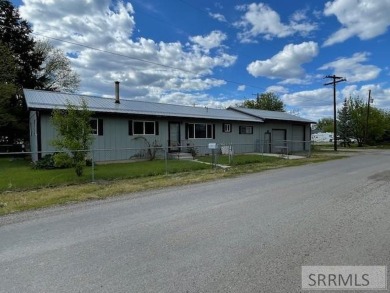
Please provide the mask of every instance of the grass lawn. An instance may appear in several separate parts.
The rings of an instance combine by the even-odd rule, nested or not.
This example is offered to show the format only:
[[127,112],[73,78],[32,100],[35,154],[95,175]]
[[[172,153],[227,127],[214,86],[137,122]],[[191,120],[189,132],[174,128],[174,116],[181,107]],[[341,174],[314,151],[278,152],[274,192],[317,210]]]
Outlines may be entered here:
[[[89,182],[92,180],[92,167],[85,167],[83,176],[77,177],[73,168],[65,169],[37,170],[32,169],[30,163],[22,159],[14,159],[16,160],[2,158],[0,161],[0,192],[11,191],[25,190],[64,185],[71,185]],[[166,173],[173,173],[184,172],[194,170],[208,169],[210,167],[206,165],[190,161],[182,161],[172,160],[168,161],[167,170],[164,160],[157,160],[153,161],[148,161],[125,163],[106,164],[96,165],[94,171],[95,180],[111,180],[135,178],[151,176],[162,175]]]
[[[159,160],[142,162],[107,164],[97,165],[95,169],[95,183],[91,183],[91,167],[85,167],[83,177],[77,177],[73,169],[33,170],[28,162],[18,159],[12,161],[4,158],[0,159],[0,216],[11,213],[28,210],[95,199],[101,199],[122,194],[127,194],[152,189],[191,184],[220,179],[277,168],[302,165],[310,163],[314,163],[343,158],[343,156],[323,153],[313,153],[311,157],[299,160],[287,160],[276,157],[264,157],[256,155],[235,155],[232,167],[225,170],[219,169],[213,170],[210,165],[188,161],[168,160],[168,174],[165,176],[165,162]],[[220,164],[228,163],[227,156],[222,156],[218,159]],[[203,160],[211,162],[211,157],[204,157]]]

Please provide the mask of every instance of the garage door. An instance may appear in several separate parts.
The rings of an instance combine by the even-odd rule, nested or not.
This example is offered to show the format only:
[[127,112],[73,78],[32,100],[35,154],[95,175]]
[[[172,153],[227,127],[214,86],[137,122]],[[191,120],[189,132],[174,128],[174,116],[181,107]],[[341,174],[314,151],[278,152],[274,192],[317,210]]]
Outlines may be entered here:
[[293,125],[292,131],[293,129],[292,138],[293,142],[291,147],[293,151],[303,151],[304,149],[304,142],[305,130],[303,125]]
[[285,147],[286,145],[286,130],[284,129],[273,129],[272,132],[272,152],[275,153],[280,153],[281,151],[281,147]]

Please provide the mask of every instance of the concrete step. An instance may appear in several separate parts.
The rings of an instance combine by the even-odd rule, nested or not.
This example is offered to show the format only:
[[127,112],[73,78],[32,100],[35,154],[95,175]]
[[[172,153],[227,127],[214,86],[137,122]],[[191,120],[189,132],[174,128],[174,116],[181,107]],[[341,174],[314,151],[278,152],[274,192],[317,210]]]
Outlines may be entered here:
[[177,152],[178,153],[174,152],[176,153],[169,153],[168,156],[169,159],[186,160],[193,160],[193,157],[191,153]]

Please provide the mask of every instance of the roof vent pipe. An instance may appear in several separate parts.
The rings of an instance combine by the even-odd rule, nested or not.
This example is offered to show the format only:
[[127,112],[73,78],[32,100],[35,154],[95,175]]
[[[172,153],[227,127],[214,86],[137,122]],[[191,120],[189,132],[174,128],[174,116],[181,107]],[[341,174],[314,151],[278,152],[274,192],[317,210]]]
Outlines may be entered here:
[[120,103],[119,88],[119,81],[115,81],[115,103],[118,104]]

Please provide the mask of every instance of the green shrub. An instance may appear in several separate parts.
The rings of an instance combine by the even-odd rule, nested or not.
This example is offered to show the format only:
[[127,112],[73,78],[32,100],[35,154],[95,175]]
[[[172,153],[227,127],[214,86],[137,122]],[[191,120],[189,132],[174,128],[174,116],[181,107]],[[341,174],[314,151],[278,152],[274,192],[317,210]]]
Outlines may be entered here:
[[82,162],[78,161],[77,163],[76,161],[75,168],[76,175],[80,177],[81,175],[82,177],[83,172],[83,168],[84,164]]
[[53,154],[48,154],[46,155],[33,164],[33,169],[54,169],[55,167],[54,165]]
[[53,155],[54,167],[57,168],[63,169],[65,168],[69,168],[73,166],[73,159],[66,153],[62,152],[60,153],[56,153]]
[[74,166],[73,159],[66,153],[61,153],[47,154],[32,165],[33,169],[60,169],[69,168]]

